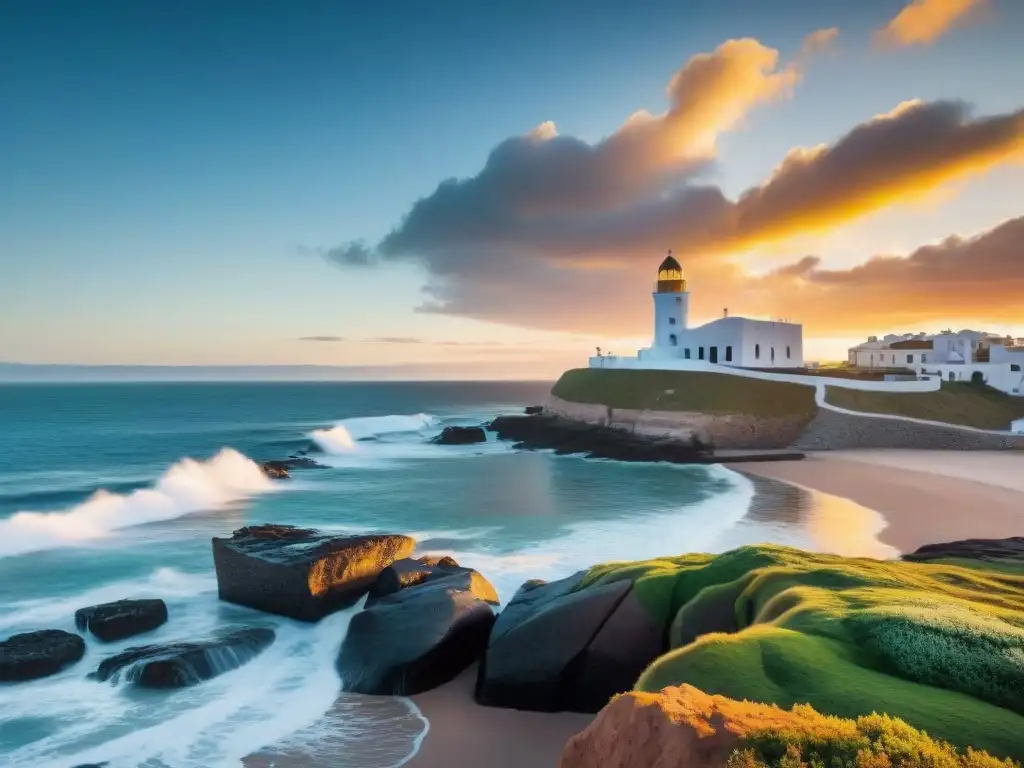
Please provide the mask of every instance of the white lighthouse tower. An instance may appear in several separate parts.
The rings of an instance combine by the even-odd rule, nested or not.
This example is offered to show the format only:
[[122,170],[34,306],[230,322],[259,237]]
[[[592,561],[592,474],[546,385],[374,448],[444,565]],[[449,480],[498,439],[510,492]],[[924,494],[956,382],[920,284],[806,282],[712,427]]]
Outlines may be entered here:
[[655,317],[655,327],[653,348],[671,355],[678,354],[678,348],[687,329],[689,291],[680,265],[669,250],[667,256],[659,267],[656,288],[653,294]]

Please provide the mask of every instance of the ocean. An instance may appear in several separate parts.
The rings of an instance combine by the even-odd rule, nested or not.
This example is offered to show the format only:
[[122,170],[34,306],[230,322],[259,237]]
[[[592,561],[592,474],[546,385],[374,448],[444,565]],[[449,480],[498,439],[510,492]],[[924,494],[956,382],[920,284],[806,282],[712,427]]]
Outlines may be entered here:
[[[415,536],[419,552],[447,553],[484,573],[506,602],[525,579],[558,579],[597,562],[724,549],[761,540],[871,555],[878,519],[853,527],[847,510],[835,536],[826,511],[800,500],[766,509],[755,504],[755,482],[723,467],[630,464],[515,450],[506,442],[446,447],[428,442],[445,426],[476,424],[545,400],[548,383],[313,383],[45,384],[0,386],[0,636],[39,629],[73,629],[75,609],[120,598],[155,597],[167,601],[170,620],[153,633],[109,644],[89,641],[85,659],[48,678],[0,686],[0,765],[64,768],[107,760],[109,767],[176,768],[234,766],[273,766],[329,740],[335,758],[351,750],[352,758],[337,764],[377,768],[401,764],[415,749],[427,726],[411,701],[338,696],[342,681],[334,661],[353,608],[310,625],[218,602],[210,539],[251,523],[275,522],[342,532],[397,532]],[[132,645],[197,638],[234,626],[268,626],[278,633],[273,645],[246,665],[196,686],[173,692],[142,691],[85,677],[103,658]],[[267,480],[252,460],[282,459],[312,445],[327,468],[295,471],[291,480]]]

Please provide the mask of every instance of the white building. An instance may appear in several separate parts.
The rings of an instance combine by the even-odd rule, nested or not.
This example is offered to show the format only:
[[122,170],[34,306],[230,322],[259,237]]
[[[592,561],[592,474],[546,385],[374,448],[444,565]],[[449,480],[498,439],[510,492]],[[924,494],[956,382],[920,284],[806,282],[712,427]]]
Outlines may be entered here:
[[927,374],[941,377],[943,381],[971,382],[979,380],[1008,394],[1024,395],[1024,340],[971,330],[952,331],[946,330],[936,334],[891,334],[881,338],[873,337],[849,350],[848,361],[851,365],[867,368],[898,368],[909,369],[920,375]]
[[778,321],[769,321],[727,316],[727,310],[723,317],[700,326],[690,328],[688,320],[689,291],[680,266],[670,252],[660,266],[654,294],[654,333],[651,347],[639,350],[639,360],[660,360],[673,359],[702,361],[738,367],[774,369],[799,368],[804,366],[802,328],[800,324]]

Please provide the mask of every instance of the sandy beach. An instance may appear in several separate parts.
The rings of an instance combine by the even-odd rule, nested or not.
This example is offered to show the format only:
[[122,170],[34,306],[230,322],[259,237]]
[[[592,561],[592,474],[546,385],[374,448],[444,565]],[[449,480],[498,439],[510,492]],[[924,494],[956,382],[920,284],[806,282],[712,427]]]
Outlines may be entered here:
[[878,535],[879,540],[903,553],[912,551],[925,544],[971,538],[998,538],[1024,534],[1024,452],[975,452],[863,450],[813,453],[802,461],[736,465],[730,468],[746,473],[791,483],[806,489],[836,496],[880,513],[885,518],[885,525]]

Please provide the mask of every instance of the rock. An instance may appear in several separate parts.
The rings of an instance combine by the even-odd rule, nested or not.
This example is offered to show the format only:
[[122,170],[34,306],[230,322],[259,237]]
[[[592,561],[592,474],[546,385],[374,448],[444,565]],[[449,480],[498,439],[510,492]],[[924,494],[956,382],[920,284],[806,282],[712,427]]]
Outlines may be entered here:
[[88,631],[102,641],[109,642],[118,640],[155,629],[167,621],[168,614],[166,604],[161,599],[140,599],[138,600],[123,600],[79,609],[75,614],[76,625],[80,631]]
[[597,712],[613,695],[631,689],[643,669],[664,651],[664,632],[639,604],[629,579],[577,589],[584,571],[571,577],[547,584],[529,582],[520,589],[498,617],[478,676],[476,698],[480,704],[529,710]]
[[534,405],[525,407],[524,411],[525,415],[538,415],[542,414],[544,409],[542,405]]
[[586,728],[566,742],[559,768],[653,768],[724,768],[730,755],[750,729],[779,721],[788,712],[767,705],[733,701],[721,696],[711,696],[689,685],[665,688],[660,694],[623,694],[611,701]]
[[296,455],[284,460],[266,461],[260,463],[259,465],[264,474],[273,479],[288,479],[291,477],[290,472],[296,469],[321,469],[327,467],[303,455]]
[[551,449],[557,454],[582,454],[588,457],[629,461],[687,463],[709,463],[714,461],[713,448],[695,439],[685,440],[651,437],[619,429],[547,415],[500,416],[491,422],[488,428],[497,433],[499,439],[516,441],[516,449]]
[[441,434],[432,439],[432,442],[444,445],[459,445],[472,444],[486,442],[486,435],[485,431],[482,427],[474,426],[449,426],[444,428]]
[[190,686],[241,666],[249,661],[273,643],[276,634],[269,628],[243,628],[221,632],[210,640],[198,641],[187,641],[169,644],[132,647],[103,661],[91,676],[95,679],[118,681],[123,674],[126,681],[145,688],[177,688]]
[[[346,691],[366,694],[409,695],[424,692],[449,681],[482,656],[495,618],[492,603],[498,603],[494,587],[481,575],[472,569],[404,560],[394,566],[392,576],[386,577],[388,590],[398,582],[397,590],[368,602],[366,609],[353,616],[338,657],[338,666]],[[413,576],[402,581],[402,575]]]
[[396,560],[409,556],[415,547],[414,539],[400,535],[333,536],[314,530],[282,525],[260,525],[237,529],[230,538],[213,538],[212,545],[220,599],[305,621],[315,621],[332,612],[352,605],[366,592],[382,570]]
[[499,601],[497,594],[492,585],[480,574],[475,570],[461,567],[453,558],[446,556],[440,558],[426,556],[416,559],[406,559],[400,560],[383,569],[369,591],[366,605],[368,607],[378,600],[406,588],[440,579],[450,579],[454,576],[459,576],[457,582],[461,588],[470,590],[476,595],[487,602],[497,605]]
[[0,681],[6,682],[30,680],[54,674],[70,664],[77,662],[83,657],[85,650],[85,641],[79,635],[59,630],[41,630],[11,636],[0,644]]
[[278,461],[269,461],[258,464],[260,468],[266,476],[272,479],[290,479],[290,474],[284,462]]
[[925,545],[913,552],[903,556],[903,560],[922,562],[949,558],[978,560],[985,562],[1010,560],[1020,562],[1024,561],[1024,537],[1011,537],[1003,539],[971,539],[952,542]]

